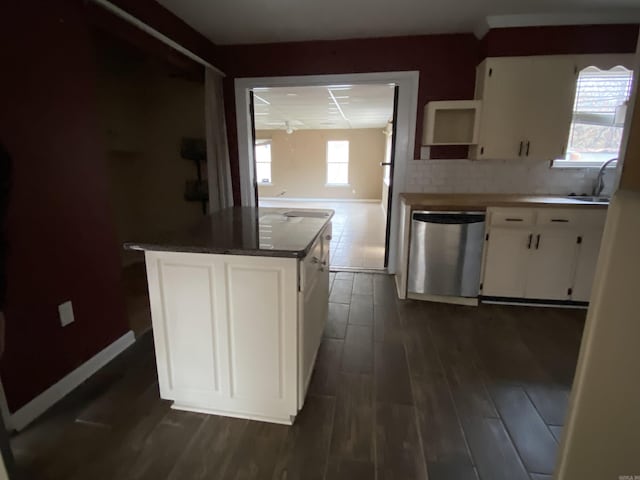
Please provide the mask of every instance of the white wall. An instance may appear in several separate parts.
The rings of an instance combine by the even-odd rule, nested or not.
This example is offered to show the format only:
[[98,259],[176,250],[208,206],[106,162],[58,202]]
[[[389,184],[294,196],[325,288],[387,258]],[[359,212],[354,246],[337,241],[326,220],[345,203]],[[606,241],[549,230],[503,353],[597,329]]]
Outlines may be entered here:
[[[416,160],[408,162],[405,192],[417,193],[512,193],[535,194],[553,194],[586,193],[590,195],[598,169],[562,169],[550,168],[548,162],[518,160]],[[610,193],[616,169],[607,169],[605,177],[606,186],[604,193]]]
[[[620,188],[616,193],[609,208],[592,294],[565,427],[554,478],[560,480],[634,479],[640,477],[640,361],[638,355],[640,340],[640,309],[638,273],[640,269],[640,255],[637,250],[640,243],[640,98],[636,84],[631,99],[631,114],[627,117],[621,157],[623,161]],[[637,59],[636,73],[640,70],[640,54]]]
[[588,314],[572,393],[568,418],[563,436],[555,478],[559,480],[592,480],[630,478],[640,475],[640,361],[638,355],[640,339],[640,308],[638,274],[640,270],[640,256],[637,249],[640,244],[640,192],[618,191],[610,205]]

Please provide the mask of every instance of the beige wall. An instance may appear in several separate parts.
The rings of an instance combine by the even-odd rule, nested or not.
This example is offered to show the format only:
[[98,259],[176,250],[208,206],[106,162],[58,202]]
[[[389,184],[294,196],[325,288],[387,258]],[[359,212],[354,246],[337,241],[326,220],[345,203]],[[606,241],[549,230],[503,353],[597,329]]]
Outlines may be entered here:
[[[109,149],[108,155],[112,203],[120,242],[151,238],[159,232],[177,229],[194,223],[202,216],[200,202],[186,202],[183,197],[186,179],[196,179],[195,163],[180,157],[180,144],[182,137],[204,137],[204,83],[177,78],[171,78],[160,68],[146,63],[138,68],[118,72],[106,71],[101,73],[99,87],[104,123]],[[122,251],[124,265],[141,259],[138,253]],[[202,174],[206,180],[206,169]]]
[[[381,199],[382,181],[382,169],[379,164],[384,160],[385,138],[382,132],[383,128],[373,129],[330,130],[299,130],[289,134],[281,130],[264,130],[256,132],[256,139],[272,139],[272,186],[259,186],[259,197],[308,198],[375,199]],[[326,187],[326,143],[330,140],[348,140],[350,153],[349,186],[339,187]]]

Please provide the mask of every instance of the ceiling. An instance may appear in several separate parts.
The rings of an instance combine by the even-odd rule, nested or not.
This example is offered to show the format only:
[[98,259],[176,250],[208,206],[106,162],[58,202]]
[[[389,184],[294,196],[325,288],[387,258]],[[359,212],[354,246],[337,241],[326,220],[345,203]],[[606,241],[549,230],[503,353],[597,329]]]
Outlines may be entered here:
[[539,14],[548,14],[569,17],[580,13],[580,23],[634,23],[639,20],[639,0],[378,0],[157,0],[163,5],[216,44],[238,44],[376,37],[441,33],[486,31],[488,16],[513,16],[516,24],[522,23],[522,17]]
[[255,130],[271,130],[275,129],[288,130],[368,128],[383,128],[392,117],[394,90],[393,85],[384,84],[380,85],[336,85],[325,87],[285,87],[254,89]]

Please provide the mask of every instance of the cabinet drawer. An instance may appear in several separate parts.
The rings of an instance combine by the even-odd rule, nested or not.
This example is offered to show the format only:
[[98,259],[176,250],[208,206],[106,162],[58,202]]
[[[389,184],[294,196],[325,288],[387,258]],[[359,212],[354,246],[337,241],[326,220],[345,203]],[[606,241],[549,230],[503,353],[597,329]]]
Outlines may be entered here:
[[489,222],[491,226],[526,226],[533,225],[535,220],[535,211],[531,209],[507,208],[494,208],[489,210],[490,218]]
[[571,209],[546,208],[544,209],[538,209],[537,218],[537,224],[546,227],[554,226],[563,227],[589,227],[587,228],[604,226],[606,215],[606,210],[590,211]]

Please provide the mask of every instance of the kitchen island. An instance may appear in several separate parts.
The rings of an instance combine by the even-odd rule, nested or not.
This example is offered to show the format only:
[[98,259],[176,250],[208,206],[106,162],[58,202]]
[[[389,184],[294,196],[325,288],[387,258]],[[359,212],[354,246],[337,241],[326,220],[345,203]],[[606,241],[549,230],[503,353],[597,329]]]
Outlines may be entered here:
[[172,400],[174,409],[292,424],[304,401],[327,316],[329,287],[329,265],[332,210],[305,210],[241,207],[232,207],[208,216],[191,228],[142,242],[128,242],[124,248],[144,251],[145,255],[160,393],[162,398]]

